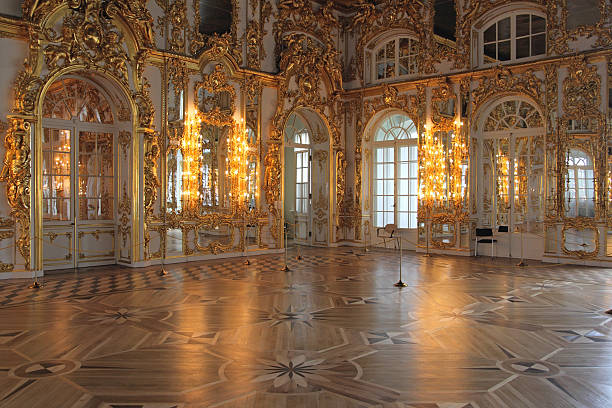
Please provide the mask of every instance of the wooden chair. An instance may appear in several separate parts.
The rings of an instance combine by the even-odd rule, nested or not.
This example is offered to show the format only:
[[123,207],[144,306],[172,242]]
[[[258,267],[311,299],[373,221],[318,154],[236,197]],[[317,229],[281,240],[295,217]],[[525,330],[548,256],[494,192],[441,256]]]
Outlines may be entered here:
[[394,237],[394,234],[397,228],[395,224],[388,224],[383,228],[377,228],[377,237],[382,238],[385,248],[387,248],[387,242],[394,241],[394,248],[397,249],[399,245],[399,237]]

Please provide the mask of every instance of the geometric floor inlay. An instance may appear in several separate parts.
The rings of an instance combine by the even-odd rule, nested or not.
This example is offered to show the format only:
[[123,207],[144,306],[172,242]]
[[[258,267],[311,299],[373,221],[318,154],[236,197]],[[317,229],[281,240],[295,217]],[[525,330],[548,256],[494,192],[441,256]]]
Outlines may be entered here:
[[403,251],[402,280],[409,286],[397,289],[400,255],[398,250],[357,250],[300,247],[301,261],[292,247],[286,260],[290,271],[283,271],[284,255],[249,256],[251,265],[238,258],[165,265],[167,275],[159,276],[160,266],[132,269],[116,266],[82,269],[46,276],[42,290],[28,290],[29,281],[6,281],[0,285],[0,408],[495,408],[595,408],[612,407],[612,316],[601,312],[612,308],[612,271],[607,269],[530,262],[524,267],[516,267],[517,260],[423,255]]
[[80,367],[80,363],[69,360],[46,360],[26,364],[16,368],[11,373],[14,377],[33,379],[58,376],[66,374],[76,370]]
[[528,360],[517,358],[502,361],[499,366],[504,370],[518,375],[542,377],[552,377],[558,375],[561,371],[559,367],[546,361]]

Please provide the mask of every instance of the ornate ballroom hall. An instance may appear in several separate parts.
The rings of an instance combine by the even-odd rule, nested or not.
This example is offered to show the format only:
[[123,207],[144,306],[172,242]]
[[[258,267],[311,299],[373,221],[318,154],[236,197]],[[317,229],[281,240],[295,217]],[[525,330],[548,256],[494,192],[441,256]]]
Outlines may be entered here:
[[612,2],[604,0],[4,0],[0,1],[0,395],[0,408],[612,408]]

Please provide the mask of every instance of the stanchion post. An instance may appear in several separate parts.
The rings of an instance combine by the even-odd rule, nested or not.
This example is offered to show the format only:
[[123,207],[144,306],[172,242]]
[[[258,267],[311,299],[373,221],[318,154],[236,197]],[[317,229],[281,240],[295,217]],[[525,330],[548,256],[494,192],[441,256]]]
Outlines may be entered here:
[[400,252],[399,269],[399,280],[393,285],[396,287],[405,287],[408,285],[402,281],[402,260],[403,256],[402,243],[402,235],[403,234],[399,233],[399,248]]
[[288,224],[284,222],[283,229],[285,243],[284,254],[284,260],[285,264],[283,268],[281,270],[285,272],[291,271],[290,270],[289,266],[288,268],[287,251],[287,242],[288,244],[287,235],[287,228]]
[[426,254],[423,255],[426,257],[430,257],[431,255],[429,252],[430,229],[431,224],[430,219],[431,215],[429,207],[427,207],[426,215],[425,219],[426,235]]
[[521,222],[520,226],[521,232],[520,231],[521,249],[521,259],[517,266],[521,267],[525,267],[524,256],[524,252],[523,234],[524,230],[525,214],[523,210],[522,224]]
[[[166,276],[168,273],[165,269],[164,265],[166,253],[168,237],[168,231],[166,227],[166,209],[164,206],[164,213],[163,217],[164,227],[163,232],[165,236],[164,240],[164,244],[165,244],[163,248],[160,248],[161,252],[161,268],[159,274],[159,276]],[[161,245],[161,240],[160,243]]]
[[[34,282],[30,285],[27,287],[30,289],[40,289],[44,286],[38,282],[37,276],[37,272],[35,268],[34,271]],[[41,269],[43,272],[44,275],[44,268],[41,264]],[[40,237],[36,237],[36,235],[34,236],[38,239],[42,239]]]
[[364,251],[362,252],[366,253],[369,252],[368,245],[369,225],[369,223],[364,223],[364,227],[363,231],[364,237],[363,242],[364,240]]
[[249,227],[245,219],[243,239],[244,239],[244,250],[243,254],[246,258],[244,262],[242,263],[246,266],[251,265],[251,263],[248,257],[248,245],[247,241],[248,237],[248,229]]
[[297,251],[296,260],[302,260],[301,252],[300,250],[301,248],[298,242],[297,241],[297,221],[295,216],[294,218],[294,242]]

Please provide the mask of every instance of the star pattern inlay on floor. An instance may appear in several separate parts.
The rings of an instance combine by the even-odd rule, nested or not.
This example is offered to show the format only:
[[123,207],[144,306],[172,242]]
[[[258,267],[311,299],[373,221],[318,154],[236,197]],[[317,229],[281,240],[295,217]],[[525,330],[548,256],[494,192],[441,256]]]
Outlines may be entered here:
[[28,281],[5,281],[0,288],[0,407],[5,408],[210,408],[324,408],[473,408],[564,407],[599,408],[612,405],[612,358],[612,316],[605,313],[612,305],[612,272],[608,269],[533,263],[523,269],[504,259],[435,256],[430,258],[405,252],[402,279],[408,286],[401,289],[394,287],[399,267],[399,251],[379,250],[356,254],[344,249],[300,248],[302,259],[289,258],[290,272],[282,272],[283,256],[252,256],[247,267],[240,258],[167,265],[168,276],[158,276],[159,267],[136,269],[114,266],[47,276],[43,290],[27,290]]

